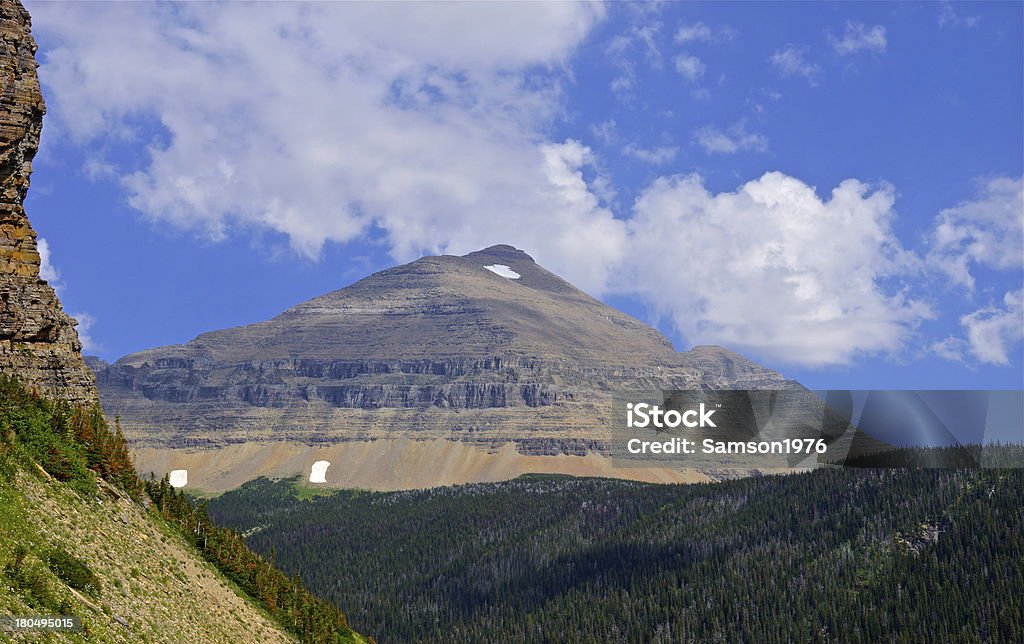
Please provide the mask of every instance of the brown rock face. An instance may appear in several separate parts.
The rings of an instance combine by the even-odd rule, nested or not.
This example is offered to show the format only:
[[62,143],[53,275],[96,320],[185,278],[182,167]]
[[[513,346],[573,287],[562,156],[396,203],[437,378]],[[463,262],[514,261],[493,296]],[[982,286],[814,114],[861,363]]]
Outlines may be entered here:
[[77,403],[90,403],[98,399],[93,375],[83,362],[74,320],[63,311],[59,299],[48,283],[39,277],[40,261],[35,234],[22,206],[29,186],[33,158],[37,151],[45,108],[36,71],[36,44],[30,33],[31,20],[28,13],[17,0],[0,0],[0,372],[15,375],[27,386],[47,396]]

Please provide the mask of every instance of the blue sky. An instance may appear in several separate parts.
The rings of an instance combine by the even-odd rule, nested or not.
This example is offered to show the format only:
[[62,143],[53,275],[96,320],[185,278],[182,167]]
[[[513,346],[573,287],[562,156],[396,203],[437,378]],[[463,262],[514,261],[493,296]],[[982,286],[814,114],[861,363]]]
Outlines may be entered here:
[[431,252],[463,253],[495,243],[512,243],[597,297],[657,326],[683,350],[693,344],[721,343],[816,388],[1021,388],[1022,379],[1024,60],[1021,3],[873,3],[457,4],[160,4],[31,2],[48,113],[28,204],[66,308],[86,321],[89,351],[111,360],[142,348],[186,341],[204,331],[253,322],[378,270]]

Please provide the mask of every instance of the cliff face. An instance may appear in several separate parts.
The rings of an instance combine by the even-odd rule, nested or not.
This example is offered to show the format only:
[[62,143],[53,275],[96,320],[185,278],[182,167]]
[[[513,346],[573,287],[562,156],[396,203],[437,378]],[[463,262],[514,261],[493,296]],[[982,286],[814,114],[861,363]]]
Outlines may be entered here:
[[34,157],[37,151],[45,108],[36,71],[36,44],[30,33],[30,16],[17,0],[0,0],[0,156],[0,372],[16,375],[26,386],[47,396],[77,403],[91,403],[98,397],[92,372],[85,365],[80,354],[81,347],[75,328],[76,322],[64,312],[55,291],[39,276],[40,262],[35,233],[23,209]]

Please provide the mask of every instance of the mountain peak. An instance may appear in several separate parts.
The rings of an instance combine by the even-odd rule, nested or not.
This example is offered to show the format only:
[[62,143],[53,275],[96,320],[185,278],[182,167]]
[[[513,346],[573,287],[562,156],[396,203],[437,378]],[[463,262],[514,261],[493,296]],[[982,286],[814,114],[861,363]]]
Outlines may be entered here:
[[498,261],[502,260],[516,262],[522,262],[535,263],[535,260],[527,253],[513,246],[505,244],[499,244],[466,254],[461,257],[469,259],[491,260]]

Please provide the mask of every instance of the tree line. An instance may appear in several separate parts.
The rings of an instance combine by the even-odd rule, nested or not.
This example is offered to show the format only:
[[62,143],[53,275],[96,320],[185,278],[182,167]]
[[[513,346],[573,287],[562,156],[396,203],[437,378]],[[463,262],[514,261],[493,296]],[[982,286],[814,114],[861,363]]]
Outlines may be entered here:
[[533,476],[506,482],[389,493],[345,491],[307,499],[296,481],[257,480],[210,502],[209,511],[217,522],[244,531],[253,550],[270,553],[286,572],[299,573],[315,592],[345,607],[355,628],[374,633],[383,642],[793,642],[1024,641],[1024,533],[1024,477],[1020,469],[835,469],[788,475],[755,477],[713,484],[655,485],[624,481]]

